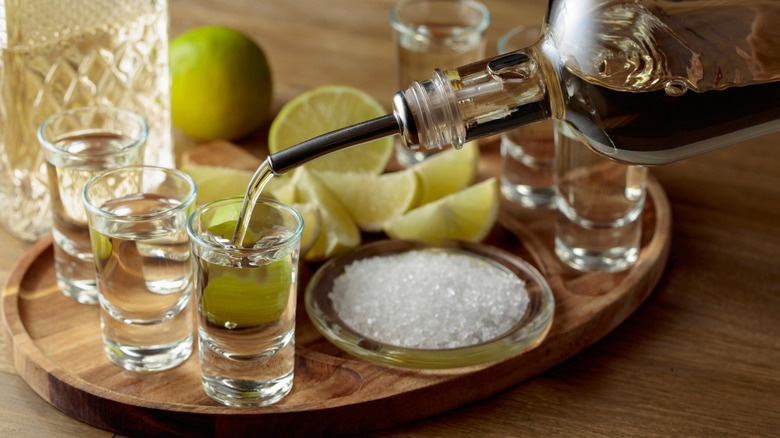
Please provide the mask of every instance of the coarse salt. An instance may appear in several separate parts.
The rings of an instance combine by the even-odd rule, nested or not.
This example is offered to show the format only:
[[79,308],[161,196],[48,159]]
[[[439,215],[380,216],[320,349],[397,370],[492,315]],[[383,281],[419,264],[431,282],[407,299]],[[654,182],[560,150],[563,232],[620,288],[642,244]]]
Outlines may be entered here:
[[362,335],[386,344],[409,348],[432,349],[447,349],[475,345],[492,340],[508,332],[522,320],[529,303],[529,298],[524,281],[508,271],[488,261],[459,252],[439,250],[413,250],[402,253],[373,257],[355,261],[345,267],[344,272],[336,278],[329,297],[340,318],[351,328]]

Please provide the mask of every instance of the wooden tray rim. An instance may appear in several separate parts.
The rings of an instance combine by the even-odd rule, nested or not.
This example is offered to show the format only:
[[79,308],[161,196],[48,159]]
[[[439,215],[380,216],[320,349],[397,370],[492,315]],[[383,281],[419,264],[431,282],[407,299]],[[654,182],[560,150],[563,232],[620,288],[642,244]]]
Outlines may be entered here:
[[[292,405],[279,404],[258,408],[237,408],[166,402],[137,397],[117,392],[109,388],[105,388],[69,373],[40,350],[26,330],[18,312],[18,292],[22,280],[39,256],[53,243],[50,236],[34,244],[18,263],[11,273],[3,290],[3,317],[7,348],[17,370],[25,382],[48,403],[83,421],[91,422],[57,404],[53,395],[33,383],[29,377],[37,373],[50,374],[49,383],[62,384],[72,387],[83,392],[85,397],[125,404],[130,400],[135,407],[144,409],[188,413],[215,417],[253,416],[327,410],[347,408],[339,398]],[[646,247],[646,258],[665,265],[671,245],[669,238],[659,242],[659,237],[671,229],[671,213],[667,197],[657,180],[650,175],[647,186],[648,198],[656,209],[653,240]],[[635,311],[648,296],[657,283],[663,270],[663,265],[646,290],[637,300],[631,302],[630,308],[622,309],[624,314],[614,325],[585,344],[572,349],[544,369],[551,367],[574,355],[610,332]],[[492,363],[456,370],[419,370],[421,374],[452,375],[451,379],[437,380],[434,385],[414,388],[411,392],[423,393],[451,381],[466,378],[470,375],[478,375],[497,364]],[[645,276],[651,270],[652,264],[640,259],[629,276]],[[602,310],[615,305],[623,297],[625,290],[615,294],[608,294],[611,299],[605,304]],[[477,396],[474,400],[484,397],[523,381],[523,379],[512,384]],[[505,363],[529,352],[525,351],[497,362]],[[328,358],[332,357],[313,350],[306,350],[303,354],[319,355]],[[544,348],[547,338],[534,348]],[[106,428],[106,425],[91,423],[98,427]],[[561,322],[553,320],[552,327]],[[409,419],[421,418],[426,414]],[[371,400],[363,403],[370,403],[378,400]],[[543,264],[539,259],[534,261]],[[599,315],[593,314],[591,319]]]

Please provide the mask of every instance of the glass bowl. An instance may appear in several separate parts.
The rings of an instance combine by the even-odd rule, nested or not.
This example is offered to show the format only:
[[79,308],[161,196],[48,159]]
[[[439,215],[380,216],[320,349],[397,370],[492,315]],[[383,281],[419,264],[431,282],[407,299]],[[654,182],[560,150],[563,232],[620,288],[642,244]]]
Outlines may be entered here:
[[[470,366],[500,360],[534,347],[543,339],[552,323],[554,311],[554,299],[550,288],[543,276],[528,263],[516,256],[493,246],[449,240],[435,245],[417,241],[397,240],[382,240],[362,246],[348,253],[330,260],[318,269],[311,279],[305,291],[305,306],[311,320],[318,331],[327,339],[341,349],[355,356],[375,362],[399,367],[421,369],[440,369]],[[462,347],[434,349],[412,348],[394,345],[361,334],[346,324],[338,315],[329,296],[336,278],[343,273],[346,267],[357,260],[406,252],[413,250],[444,251],[473,257],[515,275],[524,282],[530,301],[520,321],[507,332],[485,342]],[[418,269],[425,270],[424,264]]]

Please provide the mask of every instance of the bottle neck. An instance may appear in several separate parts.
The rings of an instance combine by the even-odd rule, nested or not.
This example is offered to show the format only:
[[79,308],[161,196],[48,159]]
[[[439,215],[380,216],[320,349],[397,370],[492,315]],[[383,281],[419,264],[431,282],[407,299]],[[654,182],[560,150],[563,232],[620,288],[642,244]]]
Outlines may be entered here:
[[[532,47],[445,71],[435,70],[431,79],[422,82],[414,81],[408,90],[397,92],[393,99],[393,113],[355,125],[347,127],[313,138],[269,156],[269,167],[274,174],[282,174],[310,161],[337,151],[377,139],[399,133],[404,144],[411,149],[440,149],[449,145],[459,149],[464,143],[521,126],[550,118],[551,114],[544,69],[545,65],[538,62],[537,49]],[[558,86],[556,81],[548,81],[552,85]],[[557,88],[551,88],[554,97]]]
[[414,81],[408,90],[397,93],[393,100],[393,109],[403,143],[410,149],[440,149],[448,145],[459,148],[466,142],[499,133],[510,129],[550,118],[551,114],[543,68],[537,60],[536,49],[532,47],[445,71],[435,70],[431,79],[422,82]]

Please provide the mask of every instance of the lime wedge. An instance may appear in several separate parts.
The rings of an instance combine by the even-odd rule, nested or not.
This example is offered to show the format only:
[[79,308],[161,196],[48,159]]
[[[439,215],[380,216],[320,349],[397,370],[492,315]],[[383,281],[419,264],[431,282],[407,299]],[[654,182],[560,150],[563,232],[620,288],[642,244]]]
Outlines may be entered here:
[[[198,189],[197,200],[198,205],[224,198],[239,196],[244,196],[254,172],[224,167],[204,165],[188,165],[181,169],[193,178]],[[290,177],[279,176],[270,179],[263,191],[263,195],[269,196],[290,205],[294,200],[294,188],[290,183]]]
[[[268,143],[270,153],[274,153],[304,141],[328,132],[385,115],[387,112],[379,102],[365,92],[352,87],[331,85],[316,88],[298,96],[284,106],[271,124]],[[305,165],[309,169],[343,171],[362,171],[378,174],[383,172],[393,152],[393,137],[387,137],[321,158]]]
[[91,229],[90,233],[90,237],[91,245],[95,259],[103,261],[107,260],[111,255],[112,249],[112,245],[111,241],[109,237]]
[[208,220],[208,230],[213,234],[218,235],[226,239],[232,238],[237,222],[241,207],[241,203],[232,203],[215,210],[212,216]]
[[334,194],[322,183],[316,175],[304,168],[299,168],[293,176],[293,183],[296,188],[296,195],[299,202],[304,203],[311,203],[317,207],[320,220],[320,230],[314,243],[305,256],[305,260],[320,261],[357,247],[361,241],[361,235],[359,229],[349,213]]
[[312,203],[293,203],[292,207],[296,209],[302,216],[304,225],[303,231],[301,236],[300,251],[301,257],[305,256],[314,244],[320,232],[321,227],[319,210],[316,204]]
[[[240,213],[241,203],[233,203],[215,210],[213,215],[209,218],[208,227],[210,233],[231,241],[233,237]],[[252,229],[247,229],[243,242],[253,242],[258,240],[260,236],[252,232]]]
[[496,221],[500,203],[498,183],[494,177],[417,208],[399,217],[392,219],[385,223],[384,230],[391,238],[402,239],[415,239],[434,242],[444,239],[458,239],[467,241],[478,242],[482,241],[492,229]]
[[346,208],[361,230],[369,232],[380,232],[385,222],[406,212],[415,205],[420,194],[419,178],[416,173],[410,170],[406,170],[378,175],[367,173],[323,171],[317,172],[317,176],[336,196]]
[[202,304],[203,313],[210,322],[233,329],[255,326],[275,321],[280,317],[286,308],[291,292],[293,278],[292,257],[288,256],[263,266],[237,268],[218,265],[200,261],[206,265],[204,268],[208,281],[203,291]]
[[421,206],[463,189],[471,184],[476,178],[480,156],[477,142],[468,142],[460,150],[454,149],[449,149],[433,155],[411,168],[420,176],[422,189],[422,193],[417,205]]

